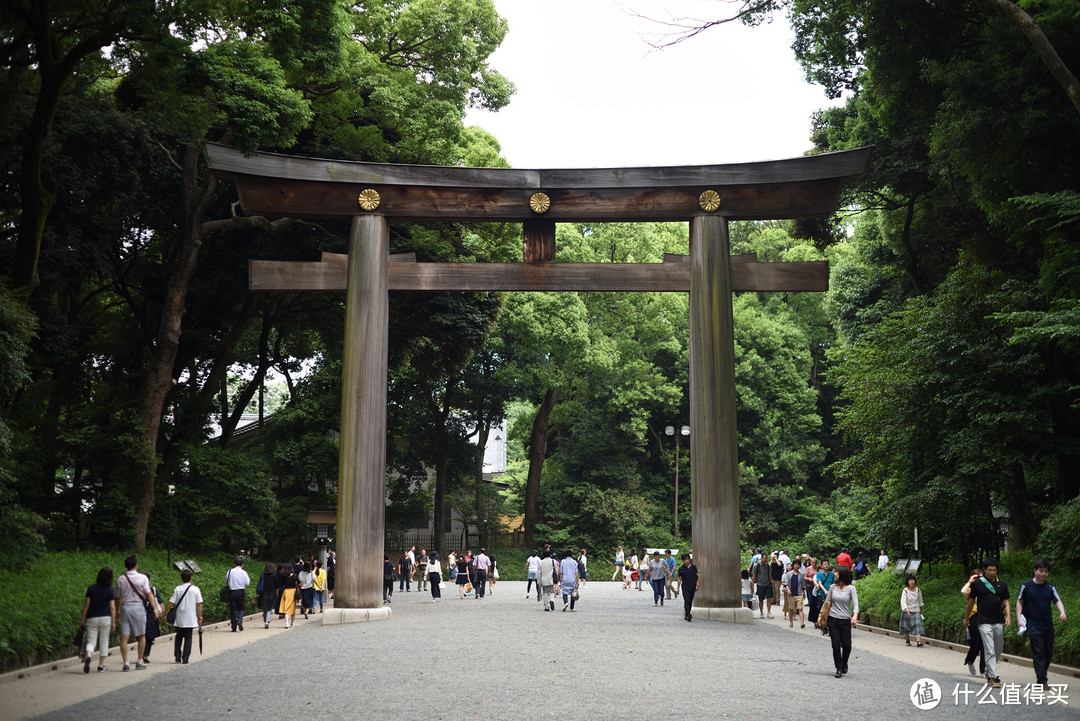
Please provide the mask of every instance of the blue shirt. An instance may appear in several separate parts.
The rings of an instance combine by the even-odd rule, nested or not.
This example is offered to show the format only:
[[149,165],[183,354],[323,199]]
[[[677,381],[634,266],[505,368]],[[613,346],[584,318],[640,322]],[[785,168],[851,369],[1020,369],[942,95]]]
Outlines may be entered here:
[[[823,571],[820,571],[815,574],[815,581],[819,582],[825,588],[826,592],[835,581],[835,577],[831,569],[827,574]],[[815,596],[824,596],[825,594],[821,589],[817,589],[815,592]]]
[[673,574],[677,564],[674,556],[669,556],[664,559],[667,565],[669,572]]
[[1026,620],[1028,629],[1040,631],[1051,630],[1053,626],[1051,607],[1061,600],[1056,588],[1049,582],[1038,584],[1029,579],[1021,585],[1017,599],[1023,603],[1023,613]]

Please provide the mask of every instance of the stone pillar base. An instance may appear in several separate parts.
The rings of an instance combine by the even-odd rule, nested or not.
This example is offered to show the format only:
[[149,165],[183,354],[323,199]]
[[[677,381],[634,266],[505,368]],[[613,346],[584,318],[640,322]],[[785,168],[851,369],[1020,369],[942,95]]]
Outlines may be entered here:
[[337,625],[390,619],[391,615],[391,608],[387,606],[376,608],[328,608],[322,615],[322,625]]
[[743,607],[726,607],[722,608],[693,606],[691,610],[691,614],[695,619],[733,623],[746,624],[754,624],[753,610]]

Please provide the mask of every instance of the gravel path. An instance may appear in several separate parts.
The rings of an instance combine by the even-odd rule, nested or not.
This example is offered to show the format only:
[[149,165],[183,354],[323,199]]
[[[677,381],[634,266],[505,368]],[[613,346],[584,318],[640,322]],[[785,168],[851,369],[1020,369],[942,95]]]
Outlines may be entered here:
[[[123,674],[124,687],[105,690],[96,675],[83,676],[80,666],[0,686],[0,700],[21,684],[57,685],[81,685],[80,701],[33,717],[51,720],[141,719],[190,721],[200,719],[412,719],[691,719],[914,719],[919,718],[1080,719],[1080,682],[1052,675],[1051,683],[1067,684],[1068,705],[1026,705],[1021,688],[1034,680],[1031,670],[1005,664],[1000,671],[1005,682],[1019,684],[1015,703],[979,704],[977,695],[954,702],[953,688],[981,689],[964,668],[957,653],[942,649],[909,649],[896,640],[856,632],[849,675],[834,679],[829,641],[809,628],[790,630],[779,618],[747,625],[683,620],[681,598],[655,608],[649,592],[623,591],[620,584],[595,582],[583,589],[577,612],[544,612],[534,598],[525,600],[524,583],[503,581],[488,598],[458,600],[456,588],[447,584],[446,598],[433,605],[428,594],[395,592],[391,620],[325,627],[313,620],[288,631],[267,631],[251,621],[243,634],[218,634],[222,641],[244,643],[194,660],[190,665],[156,664],[151,671]],[[943,699],[935,709],[919,710],[909,697],[913,684],[926,677],[939,683]],[[153,652],[166,661],[171,651],[164,645]]]

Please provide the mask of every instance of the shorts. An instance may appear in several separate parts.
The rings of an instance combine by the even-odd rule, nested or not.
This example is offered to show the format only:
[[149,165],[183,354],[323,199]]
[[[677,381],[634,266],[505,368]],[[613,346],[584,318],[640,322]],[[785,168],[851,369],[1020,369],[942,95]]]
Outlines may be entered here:
[[752,595],[753,594],[743,593],[741,596],[742,601],[747,602],[751,601]]
[[773,597],[772,588],[771,583],[767,584],[757,584],[756,596],[761,600],[772,599]]
[[539,573],[535,570],[529,570],[528,573],[528,580],[536,580],[537,578],[537,573]]
[[788,594],[785,605],[785,611],[790,611],[797,612],[803,609],[803,595],[794,595]]
[[119,623],[121,635],[133,635],[137,637],[146,634],[146,616],[144,606],[133,603],[122,603],[119,613]]

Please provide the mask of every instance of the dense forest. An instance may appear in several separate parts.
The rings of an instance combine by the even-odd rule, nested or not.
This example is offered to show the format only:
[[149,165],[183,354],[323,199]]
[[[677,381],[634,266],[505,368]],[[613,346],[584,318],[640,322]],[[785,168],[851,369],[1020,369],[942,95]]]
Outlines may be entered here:
[[[272,2],[15,0],[0,11],[0,178],[0,545],[15,558],[63,548],[162,548],[170,532],[186,550],[259,547],[287,554],[308,544],[307,511],[335,505],[344,294],[249,292],[248,259],[309,260],[347,248],[344,224],[246,216],[233,188],[207,173],[202,142],[339,160],[506,167],[496,137],[463,121],[467,107],[500,108],[512,101],[514,85],[488,62],[508,30],[490,0],[276,0]],[[1009,545],[1044,552],[1060,563],[1080,558],[1080,155],[1080,6],[1070,0],[836,0],[765,0],[717,7],[716,27],[689,28],[684,42],[722,42],[724,9],[743,8],[731,21],[786,20],[797,30],[794,51],[809,80],[846,103],[808,118],[808,154],[874,145],[870,170],[847,189],[839,214],[825,221],[734,223],[731,250],[767,261],[830,260],[830,290],[824,294],[737,294],[734,299],[742,539],[825,552],[842,544],[909,552],[917,525],[924,557],[965,559]],[[470,522],[523,513],[528,536],[558,543],[684,545],[690,537],[690,444],[681,445],[678,526],[674,507],[675,441],[664,429],[689,423],[687,297],[679,293],[396,293],[391,297],[387,528],[410,528],[450,504]],[[559,225],[556,258],[576,262],[648,262],[688,250],[685,223]],[[521,261],[521,227],[512,224],[394,223],[390,248],[425,261]],[[512,464],[506,493],[481,482],[473,432],[487,433],[509,421]],[[255,440],[232,443],[242,413],[259,409],[269,417]]]

